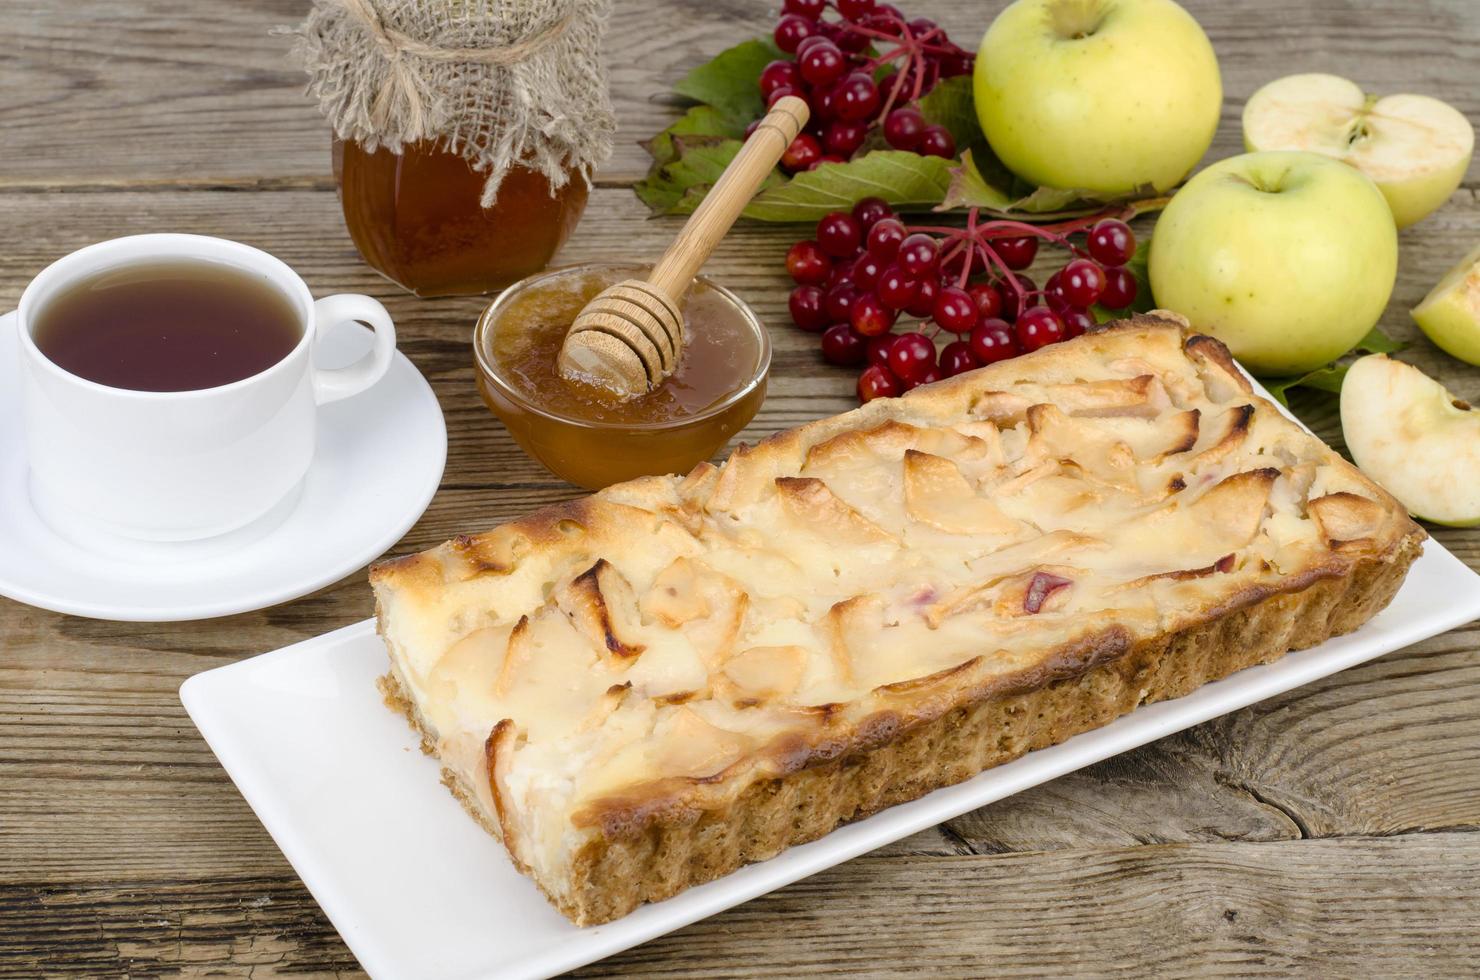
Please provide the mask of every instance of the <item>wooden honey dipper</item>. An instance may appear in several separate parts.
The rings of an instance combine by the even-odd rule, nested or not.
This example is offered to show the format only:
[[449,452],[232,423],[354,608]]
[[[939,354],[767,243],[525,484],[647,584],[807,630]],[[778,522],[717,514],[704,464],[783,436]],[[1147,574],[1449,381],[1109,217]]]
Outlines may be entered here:
[[789,95],[776,102],[720,176],[645,280],[627,279],[603,290],[580,311],[565,338],[557,362],[562,377],[598,384],[628,398],[643,394],[660,385],[678,365],[685,340],[681,310],[682,298],[700,267],[731,227],[809,118],[807,102]]

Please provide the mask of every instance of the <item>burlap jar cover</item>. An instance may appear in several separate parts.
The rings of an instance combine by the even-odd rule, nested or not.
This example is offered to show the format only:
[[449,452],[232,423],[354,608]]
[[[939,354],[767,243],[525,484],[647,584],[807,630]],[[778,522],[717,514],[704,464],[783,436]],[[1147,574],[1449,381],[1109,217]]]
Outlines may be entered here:
[[406,144],[431,138],[487,174],[481,204],[489,208],[505,175],[516,163],[538,171],[557,189],[574,173],[589,181],[594,168],[610,156],[615,125],[600,44],[610,0],[314,0],[310,14],[296,30],[296,50],[311,77],[309,89],[340,139],[356,141],[370,151],[382,146],[398,154]]

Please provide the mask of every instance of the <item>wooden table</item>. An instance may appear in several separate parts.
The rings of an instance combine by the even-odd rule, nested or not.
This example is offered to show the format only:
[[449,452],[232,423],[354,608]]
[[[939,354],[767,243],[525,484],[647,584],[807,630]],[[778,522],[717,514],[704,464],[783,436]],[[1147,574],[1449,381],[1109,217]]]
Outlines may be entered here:
[[[588,968],[587,974],[737,975],[1076,972],[1473,973],[1480,954],[1480,631],[1470,626],[1045,785]],[[527,460],[474,395],[468,336],[482,300],[415,301],[361,263],[344,230],[329,171],[327,135],[273,26],[300,18],[303,0],[6,0],[0,21],[0,310],[50,261],[95,239],[167,229],[226,236],[267,248],[302,272],[315,292],[362,291],[382,299],[398,322],[402,348],[433,384],[449,423],[449,460],[440,494],[394,552],[411,552],[577,493]],[[360,620],[372,611],[363,571],[309,597],[258,612],[198,623],[138,626],[72,618],[0,600],[0,975],[358,974],[358,965],[189,723],[175,692],[186,676]],[[1262,82],[1297,69],[1348,73],[1374,92],[1416,90],[1444,98],[1480,122],[1480,7],[1472,0],[1200,0],[1190,4],[1219,50],[1228,101],[1211,159],[1238,152],[1241,103]],[[563,262],[655,255],[678,227],[675,219],[650,221],[628,187],[647,164],[638,144],[676,114],[667,87],[700,58],[770,27],[772,2],[619,0],[608,39],[621,134]],[[798,230],[747,225],[724,242],[707,270],[742,294],[771,325],[777,349],[770,396],[747,440],[852,406],[852,373],[820,364],[814,340],[787,325],[782,255]],[[1480,238],[1478,166],[1442,211],[1403,234],[1399,283],[1382,326],[1414,343],[1405,356],[1468,396],[1480,395],[1480,372],[1446,357],[1415,333],[1405,311]],[[914,0],[910,12],[932,16],[970,43],[1002,2]],[[1295,406],[1326,439],[1340,441],[1333,400],[1309,396]],[[1480,532],[1437,529],[1434,536],[1470,564],[1480,566]]]

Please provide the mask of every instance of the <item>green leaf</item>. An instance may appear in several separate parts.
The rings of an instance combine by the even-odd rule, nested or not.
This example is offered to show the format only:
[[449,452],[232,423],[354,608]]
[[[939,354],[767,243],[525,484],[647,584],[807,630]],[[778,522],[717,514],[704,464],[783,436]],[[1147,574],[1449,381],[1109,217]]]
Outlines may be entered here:
[[952,180],[936,210],[943,211],[958,208],[979,208],[998,215],[1022,218],[1032,214],[1046,219],[1093,212],[1103,208],[1103,204],[1084,200],[1081,192],[1032,186],[1015,177],[990,152],[989,148],[973,147],[963,152],[960,163],[952,168]]
[[645,147],[658,165],[669,163],[677,156],[673,143],[675,136],[686,137],[688,145],[699,145],[703,142],[699,137],[711,137],[715,143],[730,139],[741,139],[748,120],[738,120],[709,105],[694,106],[675,123],[659,133],[646,143]]
[[1331,393],[1339,394],[1350,364],[1333,364],[1309,373],[1302,379],[1301,386],[1317,389]]
[[980,158],[987,145],[975,108],[971,76],[955,76],[941,81],[919,101],[919,109],[930,123],[944,126],[952,135],[958,148],[969,150]]
[[[717,174],[714,179],[702,184],[695,184],[686,188],[682,196],[671,210],[671,214],[688,214],[693,212],[702,201],[717,178]],[[785,185],[786,177],[778,171],[770,174],[762,184],[762,189]]]
[[[751,39],[729,49],[696,68],[674,87],[678,93],[701,102],[644,145],[655,161],[648,174],[633,187],[638,197],[656,214],[678,214],[690,212],[738,150],[747,124],[764,114],[765,107],[759,91],[759,76],[767,63],[783,56],[769,39]],[[767,183],[783,179],[778,172]]]
[[977,183],[976,189],[985,199],[1000,200],[1004,209],[1017,200],[1030,196],[1038,189],[1011,172],[994,153],[984,135],[975,109],[972,77],[957,76],[943,80],[920,100],[919,108],[929,122],[945,126],[951,133],[959,149],[963,168],[969,172],[969,178]]
[[1290,388],[1305,387],[1340,394],[1341,386],[1348,369],[1348,365],[1334,363],[1314,370],[1303,375],[1285,378],[1265,379],[1261,378],[1260,382],[1265,388],[1279,403],[1288,407],[1287,394]]
[[654,166],[647,176],[633,185],[637,195],[656,214],[685,213],[693,207],[681,208],[680,203],[692,189],[700,188],[699,196],[713,184],[742,146],[741,140],[732,139],[716,142],[702,137],[703,142],[691,144],[686,136],[675,136],[672,140],[674,157],[669,163]]
[[[1340,394],[1342,383],[1350,365],[1346,363],[1334,362],[1302,375],[1284,378],[1260,379],[1261,383],[1280,403],[1289,406],[1286,400],[1288,390],[1297,387],[1311,388],[1335,394]],[[1374,327],[1353,349],[1353,353],[1361,354],[1380,353],[1392,353],[1407,347],[1406,343],[1387,336],[1380,328]]]
[[952,181],[937,211],[975,207],[1000,216],[1028,220],[1046,221],[1085,215],[1104,210],[1108,205],[1118,204],[1126,209],[1129,217],[1163,208],[1170,198],[1157,196],[1149,186],[1136,189],[1132,194],[1120,199],[1101,198],[1082,190],[1035,187],[1014,176],[991,154],[989,146],[969,149],[952,172]]
[[989,181],[976,164],[973,151],[969,149],[963,153],[959,166],[951,168],[950,181],[942,200],[936,209],[942,211],[960,207],[980,207],[996,212],[1005,212],[1011,208],[1014,198],[1003,186]]
[[1393,339],[1387,335],[1378,327],[1374,327],[1353,349],[1362,353],[1392,353],[1402,350],[1408,346],[1406,342]]
[[766,109],[759,90],[759,77],[766,64],[783,56],[770,39],[750,39],[730,48],[693,70],[674,86],[675,91],[696,101],[713,107],[726,117],[742,120],[741,125],[760,117]]
[[1009,210],[1038,214],[1062,213],[1071,210],[1100,210],[1101,205],[1087,203],[1078,191],[1043,187],[1039,187],[1009,203]]
[[1127,262],[1126,267],[1135,277],[1137,284],[1137,295],[1130,308],[1133,312],[1140,313],[1148,312],[1156,307],[1149,277],[1149,260],[1150,236],[1146,235],[1138,242],[1136,250],[1131,259]]
[[949,182],[951,161],[940,158],[893,150],[871,152],[845,163],[831,163],[794,175],[791,179],[763,189],[743,212],[744,216],[763,221],[814,221],[832,211],[847,210],[860,198],[874,196],[882,198],[898,211],[927,211],[939,202]]

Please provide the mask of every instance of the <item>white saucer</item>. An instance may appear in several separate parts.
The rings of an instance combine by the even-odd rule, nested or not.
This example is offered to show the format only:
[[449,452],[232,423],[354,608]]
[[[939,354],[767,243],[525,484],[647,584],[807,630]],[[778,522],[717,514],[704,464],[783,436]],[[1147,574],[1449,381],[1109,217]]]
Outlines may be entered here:
[[[385,552],[419,519],[439,486],[446,458],[446,430],[440,407],[429,385],[407,358],[397,352],[384,379],[360,395],[319,408],[317,447],[311,468],[294,496],[252,526],[215,540],[174,545],[150,542],[131,548],[114,541],[71,539],[55,532],[39,515],[29,492],[19,396],[18,346],[13,335],[0,337],[0,595],[54,611],[108,620],[177,621],[201,619],[257,609],[300,597],[352,573]],[[369,330],[345,324],[321,339],[314,360],[326,368],[349,363],[369,348]]]

